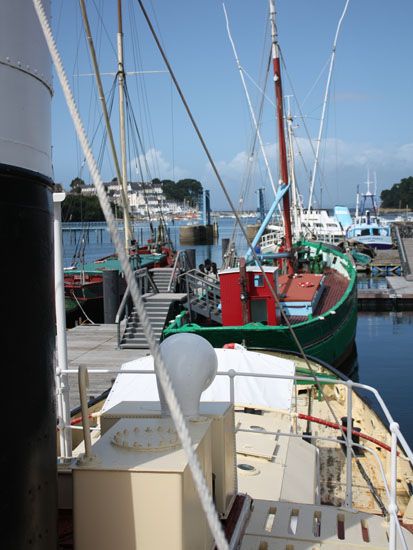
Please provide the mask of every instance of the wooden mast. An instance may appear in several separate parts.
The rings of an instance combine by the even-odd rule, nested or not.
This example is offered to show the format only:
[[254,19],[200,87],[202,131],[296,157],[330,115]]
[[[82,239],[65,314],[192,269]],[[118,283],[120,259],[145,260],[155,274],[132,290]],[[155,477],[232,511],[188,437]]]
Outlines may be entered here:
[[[272,39],[272,55],[277,112],[278,135],[279,143],[279,153],[280,173],[281,183],[288,186],[288,167],[284,127],[283,104],[282,86],[281,77],[280,62],[278,41],[277,30],[275,22],[275,0],[269,0],[270,10],[271,35]],[[292,237],[290,213],[290,201],[289,190],[283,195],[283,214],[285,237],[285,247],[286,251],[291,253],[292,249]],[[293,273],[292,259],[290,256],[287,260],[288,275]]]
[[[120,183],[123,190],[123,196],[127,198],[128,196],[127,170],[126,147],[125,116],[125,93],[124,89],[125,83],[125,78],[123,52],[123,39],[122,16],[122,11],[121,0],[118,0],[118,25],[117,42],[118,64],[118,70],[117,74],[118,78],[119,102],[120,135],[121,153],[121,161],[122,181]],[[131,244],[131,236],[129,212],[129,207],[128,202],[122,206],[124,206],[124,226],[125,248],[127,252]]]

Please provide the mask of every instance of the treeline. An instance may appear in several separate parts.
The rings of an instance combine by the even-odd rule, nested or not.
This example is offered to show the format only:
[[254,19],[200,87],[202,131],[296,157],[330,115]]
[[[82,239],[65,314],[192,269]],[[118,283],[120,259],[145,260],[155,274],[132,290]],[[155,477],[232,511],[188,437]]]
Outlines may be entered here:
[[198,206],[199,196],[203,189],[202,184],[198,181],[194,179],[183,179],[176,182],[172,180],[164,180],[154,179],[152,184],[161,184],[166,200],[178,202],[187,202],[188,205],[194,207]]
[[97,196],[86,196],[79,194],[71,194],[73,193],[67,195],[62,204],[62,220],[66,222],[74,222],[87,220],[88,221],[103,221],[105,220],[103,212],[100,206],[99,200]]
[[411,175],[410,177],[401,179],[399,183],[394,184],[390,189],[382,191],[380,196],[381,200],[381,208],[394,208],[401,209],[409,207],[413,209],[413,178]]

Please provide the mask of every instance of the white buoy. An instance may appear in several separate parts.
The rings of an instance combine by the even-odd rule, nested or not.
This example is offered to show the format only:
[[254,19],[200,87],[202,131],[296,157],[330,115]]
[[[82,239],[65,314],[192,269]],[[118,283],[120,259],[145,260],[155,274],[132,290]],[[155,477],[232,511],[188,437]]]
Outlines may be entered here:
[[[185,333],[174,335],[163,341],[160,347],[165,366],[169,374],[175,393],[185,417],[197,417],[199,413],[199,406],[201,394],[209,387],[216,375],[218,363],[217,356],[213,347],[207,340],[195,334]],[[158,381],[158,388],[163,415],[170,415],[162,390]]]

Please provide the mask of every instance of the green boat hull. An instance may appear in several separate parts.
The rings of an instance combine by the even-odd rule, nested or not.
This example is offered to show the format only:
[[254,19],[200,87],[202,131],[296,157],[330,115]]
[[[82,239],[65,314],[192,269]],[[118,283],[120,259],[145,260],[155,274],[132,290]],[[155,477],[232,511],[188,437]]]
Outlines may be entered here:
[[[356,270],[354,265],[348,257],[336,250],[331,250],[332,255],[337,257],[334,266],[340,261],[349,278],[349,284],[341,299],[330,309],[321,316],[315,317],[293,325],[294,331],[302,347],[307,354],[336,366],[340,365],[353,350],[357,321],[357,301]],[[164,338],[178,333],[189,332],[197,334],[205,338],[215,347],[220,347],[229,343],[240,343],[249,348],[253,347],[266,349],[275,348],[287,351],[299,351],[290,330],[285,325],[269,326],[258,323],[251,323],[241,326],[201,326],[197,324],[186,322],[187,312],[180,313],[163,333]],[[324,245],[318,245],[323,254],[329,248]],[[299,243],[313,247],[315,243]]]

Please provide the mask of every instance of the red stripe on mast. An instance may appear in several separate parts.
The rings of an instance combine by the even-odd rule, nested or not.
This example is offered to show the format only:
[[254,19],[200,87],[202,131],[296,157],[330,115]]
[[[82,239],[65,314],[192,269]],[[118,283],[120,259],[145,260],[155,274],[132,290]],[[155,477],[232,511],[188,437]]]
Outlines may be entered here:
[[[275,4],[273,0],[270,0],[270,14],[272,41],[272,54],[277,114],[279,149],[280,175],[283,184],[288,184],[288,168],[284,126],[283,101],[281,75],[279,52],[277,33],[275,22]],[[292,235],[290,213],[290,193],[289,190],[283,195],[283,213],[286,251],[292,252]],[[294,272],[291,258],[287,259],[288,275]]]

